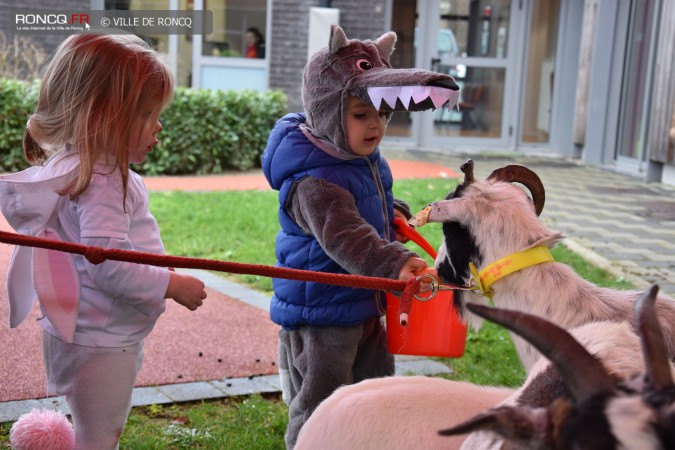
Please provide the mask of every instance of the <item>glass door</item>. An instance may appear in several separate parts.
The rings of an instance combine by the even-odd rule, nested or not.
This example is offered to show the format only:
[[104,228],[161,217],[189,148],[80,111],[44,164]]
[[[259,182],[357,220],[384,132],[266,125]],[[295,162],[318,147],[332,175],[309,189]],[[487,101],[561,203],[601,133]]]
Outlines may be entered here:
[[522,40],[524,16],[520,2],[505,0],[393,0],[392,28],[399,38],[392,60],[393,67],[419,67],[449,74],[455,78],[461,89],[460,100],[457,109],[418,113],[395,113],[387,133],[389,141],[408,140],[418,145],[442,146],[450,142],[454,145],[484,145],[515,148],[514,121],[506,118],[517,117],[513,114],[516,95],[519,87],[513,74],[519,55],[513,42]]
[[447,73],[454,77],[460,86],[461,94],[458,109],[446,111],[440,110],[433,114],[433,136],[440,137],[503,139],[503,132],[506,91],[509,35],[511,12],[511,0],[470,1],[454,0],[440,3],[434,19],[437,25],[437,43],[435,55],[431,60],[431,70]]
[[647,118],[646,109],[648,102],[646,98],[649,87],[649,62],[650,42],[654,28],[655,0],[633,0],[631,4],[631,10],[629,14],[628,34],[621,91],[621,99],[616,152],[616,161],[627,164],[638,164],[646,158],[646,152],[642,145],[645,139]]
[[531,6],[531,13],[524,75],[525,85],[522,95],[522,104],[519,145],[531,147],[547,146],[550,139],[556,67],[558,24],[560,0],[549,0],[545,2],[533,2]]
[[[423,67],[418,65],[418,49],[419,45],[417,32],[418,0],[392,0],[392,6],[391,29],[396,32],[397,38],[395,49],[389,60],[393,68],[404,68]],[[419,113],[410,113],[397,111],[393,113],[392,117],[388,125],[384,141],[392,143],[415,145],[414,138],[417,124],[414,120]]]

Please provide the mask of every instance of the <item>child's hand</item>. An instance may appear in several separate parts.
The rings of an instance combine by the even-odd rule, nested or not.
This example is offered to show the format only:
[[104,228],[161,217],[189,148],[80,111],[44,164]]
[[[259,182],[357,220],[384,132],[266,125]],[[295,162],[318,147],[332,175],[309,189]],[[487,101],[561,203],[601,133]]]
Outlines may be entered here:
[[[399,273],[399,280],[407,281],[411,278],[415,278],[419,275],[418,271],[428,268],[428,266],[425,260],[421,258],[417,257],[410,257]],[[430,289],[430,284],[424,280],[420,280],[418,289],[420,293],[427,293]]]
[[203,304],[203,301],[207,296],[204,283],[196,277],[170,272],[170,280],[165,297],[170,298],[192,311],[193,311]]
[[428,267],[427,263],[424,259],[417,257],[412,257],[407,260],[405,264],[399,273],[398,280],[408,281],[408,279],[416,277],[416,275],[414,272]]

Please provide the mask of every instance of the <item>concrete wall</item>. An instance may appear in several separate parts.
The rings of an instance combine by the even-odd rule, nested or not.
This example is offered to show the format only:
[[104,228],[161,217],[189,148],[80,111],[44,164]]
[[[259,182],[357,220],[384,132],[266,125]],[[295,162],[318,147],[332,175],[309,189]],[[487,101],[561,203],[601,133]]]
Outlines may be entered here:
[[[301,89],[303,70],[307,60],[307,37],[309,25],[309,12],[311,7],[324,6],[320,1],[303,0],[274,0],[272,8],[272,23],[271,38],[268,43],[270,59],[269,82],[270,88],[284,91],[288,98],[288,112],[302,111]],[[331,1],[329,6],[340,10],[340,23],[348,38],[365,39],[375,39],[385,32],[385,0],[367,1],[353,0]]]

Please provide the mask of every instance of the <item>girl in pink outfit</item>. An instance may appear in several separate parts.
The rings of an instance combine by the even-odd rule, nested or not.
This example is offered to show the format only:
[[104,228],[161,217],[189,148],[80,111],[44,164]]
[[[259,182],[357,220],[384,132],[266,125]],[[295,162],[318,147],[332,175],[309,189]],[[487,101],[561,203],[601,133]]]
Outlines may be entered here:
[[[159,115],[171,100],[174,85],[169,70],[140,38],[129,35],[102,35],[84,34],[70,36],[60,45],[45,71],[36,110],[29,120],[24,138],[24,154],[33,167],[19,173],[0,177],[0,208],[11,226],[19,233],[102,247],[164,254],[157,223],[148,209],[148,194],[141,177],[129,168],[130,163],[141,164],[158,141]],[[82,256],[16,246],[10,265],[7,288],[10,305],[10,327],[19,326],[38,297],[44,315],[39,322],[43,329],[43,347],[49,395],[64,395],[72,414],[76,449],[116,449],[130,410],[132,389],[143,360],[143,341],[165,308],[165,298],[170,298],[192,311],[198,308],[206,297],[203,281],[158,267],[111,261],[93,265]]]

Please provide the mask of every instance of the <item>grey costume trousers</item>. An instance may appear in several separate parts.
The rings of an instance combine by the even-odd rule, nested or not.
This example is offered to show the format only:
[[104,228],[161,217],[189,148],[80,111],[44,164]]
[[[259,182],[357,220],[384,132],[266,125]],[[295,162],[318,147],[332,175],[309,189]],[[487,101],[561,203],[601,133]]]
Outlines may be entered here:
[[317,406],[340,386],[355,383],[366,379],[394,375],[394,357],[387,351],[386,334],[380,318],[373,318],[363,323],[346,327],[324,327],[304,326],[294,330],[279,330],[279,365],[283,399],[289,405],[289,421],[285,436],[286,447],[290,450],[294,447],[301,428]]

